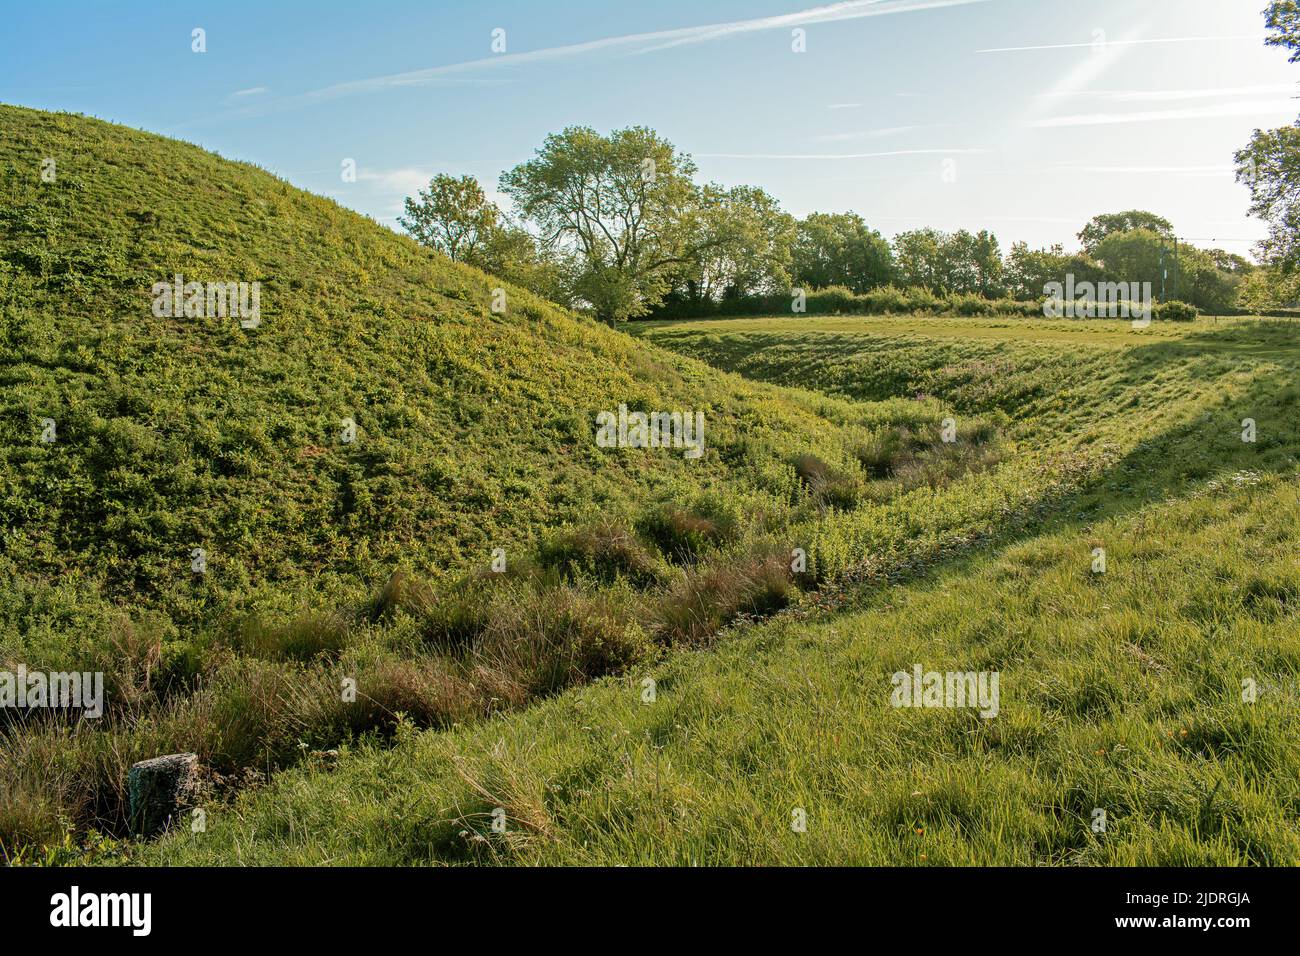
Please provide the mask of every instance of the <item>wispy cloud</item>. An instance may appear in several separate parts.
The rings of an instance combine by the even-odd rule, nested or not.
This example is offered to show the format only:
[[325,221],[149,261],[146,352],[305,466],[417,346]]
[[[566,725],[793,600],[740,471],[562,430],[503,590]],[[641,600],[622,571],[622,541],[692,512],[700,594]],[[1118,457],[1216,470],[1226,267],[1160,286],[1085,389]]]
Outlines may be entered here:
[[678,34],[647,46],[638,52],[647,53],[687,44],[699,43],[752,32],[931,9],[963,5],[974,2],[987,2],[987,0],[848,0],[826,6],[785,14],[665,32]]
[[373,170],[362,167],[357,170],[357,181],[366,183],[383,192],[400,192],[403,196],[413,194],[418,190],[427,186],[432,174],[427,167],[408,167],[386,170]]
[[1133,175],[1145,175],[1207,177],[1235,176],[1235,167],[1227,164],[1198,166],[1158,165],[1139,166],[1135,165],[1104,165],[1064,164],[1053,168],[1053,171],[1072,174]]
[[247,109],[260,113],[309,105],[346,96],[378,91],[468,81],[466,75],[611,51],[627,54],[643,54],[686,43],[708,42],[764,30],[867,18],[989,2],[985,0],[846,0],[790,13],[728,22],[600,38],[589,41],[517,53],[505,53],[457,63],[339,83],[267,102]]
[[1286,99],[1275,99],[1224,103],[1178,109],[1139,111],[1119,113],[1094,113],[1049,117],[1033,121],[1030,125],[1035,128],[1056,128],[1098,126],[1130,123],[1148,123],[1239,116],[1268,115],[1293,115],[1296,111],[1296,102]]
[[234,97],[244,97],[264,94],[269,92],[269,88],[264,86],[250,88],[236,91],[231,95]]
[[1036,94],[1042,97],[1063,97],[1070,96],[1120,102],[1157,102],[1267,95],[1300,91],[1296,83],[1262,84],[1250,86],[1206,88],[1174,90],[1080,90],[1065,92],[1051,92]]
[[828,104],[826,108],[830,110],[836,110],[860,108],[864,104],[860,103],[838,103],[834,104]]
[[947,156],[983,154],[991,151],[984,149],[960,148],[956,149],[919,149],[861,153],[815,154],[763,153],[704,153],[698,155],[702,158],[745,160],[847,160],[919,155],[940,155]]
[[949,128],[950,124],[924,124],[920,125],[910,125],[837,133],[822,134],[814,137],[814,141],[825,142],[847,142],[886,137],[923,129]]
[[1101,48],[1138,45],[1205,42],[1250,41],[1262,44],[1266,37],[1262,34],[1244,35],[1177,37],[1115,40],[1096,42],[1050,44],[981,49],[974,51],[978,54],[985,54],[1068,49]]

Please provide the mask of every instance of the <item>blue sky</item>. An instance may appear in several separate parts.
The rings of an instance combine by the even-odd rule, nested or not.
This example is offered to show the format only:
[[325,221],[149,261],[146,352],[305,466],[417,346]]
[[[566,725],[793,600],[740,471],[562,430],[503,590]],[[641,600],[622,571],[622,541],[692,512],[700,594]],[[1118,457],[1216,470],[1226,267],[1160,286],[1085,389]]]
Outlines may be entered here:
[[[1295,121],[1300,70],[1280,49],[1262,47],[1264,0],[795,0],[706,0],[507,2],[62,2],[8,3],[0,43],[0,102],[83,113],[195,142],[228,156],[258,163],[292,182],[393,225],[403,199],[436,172],[469,173],[493,190],[500,172],[529,157],[547,133],[578,123],[604,131],[628,125],[650,125],[696,159],[702,180],[763,186],[794,214],[854,209],[887,236],[915,227],[993,229],[1007,250],[1013,240],[1076,246],[1075,234],[1092,214],[1137,207],[1164,214],[1187,241],[1246,253],[1264,229],[1246,216],[1247,191],[1232,180],[1231,157],[1253,131]],[[341,162],[350,157],[359,164],[358,182],[341,182]],[[207,53],[190,51],[195,27],[205,30]],[[492,30],[505,30],[505,54],[492,52]],[[805,30],[805,52],[792,50],[795,28]]]

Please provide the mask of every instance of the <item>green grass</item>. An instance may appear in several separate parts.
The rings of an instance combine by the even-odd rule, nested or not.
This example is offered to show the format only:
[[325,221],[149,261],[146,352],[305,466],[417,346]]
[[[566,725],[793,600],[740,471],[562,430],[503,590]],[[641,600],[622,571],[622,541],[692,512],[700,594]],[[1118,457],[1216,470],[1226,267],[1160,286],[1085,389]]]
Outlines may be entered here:
[[[836,391],[866,399],[924,387],[966,413],[1001,411],[1019,452],[997,471],[1018,474],[1039,496],[1029,508],[1004,507],[980,540],[950,543],[923,559],[866,578],[877,587],[833,590],[758,628],[733,630],[707,654],[678,653],[656,668],[570,694],[489,726],[413,736],[395,751],[360,747],[332,770],[303,769],[236,805],[205,835],[179,834],[139,858],[147,862],[744,863],[1290,865],[1300,862],[1300,785],[1296,774],[1300,656],[1297,638],[1295,352],[1288,327],[1259,323],[1203,324],[1145,335],[1098,323],[955,335],[945,322],[921,327],[836,318],[790,328],[785,321],[669,325],[646,331],[663,344],[772,381],[847,383]],[[998,670],[1004,697],[997,719],[985,721],[967,711],[890,708],[890,675],[918,663],[928,670]],[[1087,477],[1051,492],[1052,482],[1072,467]],[[495,806],[513,821],[503,836],[489,826]],[[1243,417],[1257,419],[1258,441],[1241,442]],[[655,704],[642,704],[642,677],[657,680]],[[1107,574],[1092,574],[1093,549],[1107,550]],[[808,813],[807,833],[789,829],[795,807]],[[951,487],[923,499],[940,508],[957,494]],[[1247,678],[1263,689],[1251,705],[1241,695]],[[1105,834],[1091,830],[1096,808],[1108,814]]]
[[[0,668],[105,670],[109,709],[102,721],[0,714],[0,857],[13,861],[276,862],[1296,862],[1294,485],[1300,437],[1295,336],[1285,323],[1200,321],[1134,331],[1124,322],[836,317],[645,324],[611,331],[511,288],[505,316],[489,311],[494,280],[262,172],[186,145],[77,117],[0,107],[0,611]],[[156,846],[125,841],[124,777],[133,760],[192,749],[209,769],[207,834],[176,833]],[[917,662],[932,670],[999,670],[1005,698],[998,718],[888,707],[888,674]],[[178,272],[194,279],[263,281],[263,324],[151,316],[149,286]],[[704,411],[706,454],[597,448],[594,415],[618,408]],[[1078,828],[1098,806],[1113,824],[1101,840]],[[1253,675],[1267,692],[1245,707],[1239,681]],[[1110,573],[1090,574],[1093,548],[1107,548]],[[487,825],[497,805],[512,821],[504,836]],[[45,156],[58,157],[58,181],[39,182]],[[355,444],[338,440],[344,416],[360,425]],[[208,574],[190,572],[194,547],[208,551]],[[789,830],[792,808],[808,811],[808,833]],[[58,422],[58,442],[39,441],[44,417]],[[641,681],[653,673],[659,698],[645,706]],[[1258,441],[1241,441],[1242,418],[1255,419]],[[341,699],[341,679],[357,680],[357,701]]]
[[[1294,478],[1197,483],[1183,499],[1089,526],[1063,519],[1039,534],[859,598],[835,615],[789,615],[737,634],[708,653],[682,654],[651,670],[568,693],[517,716],[447,733],[412,734],[397,749],[350,748],[334,766],[291,771],[254,797],[211,814],[206,834],[179,833],[136,857],[148,864],[582,864],[1163,865],[1300,863],[1300,750],[1295,746],[1300,688],[1300,574],[1293,557],[1300,498]],[[1001,712],[991,721],[966,711],[897,709],[890,706],[891,674],[916,663],[933,670],[998,670]],[[1107,574],[1093,575],[1091,550],[1103,544],[1109,553]],[[1242,682],[1251,677],[1260,689],[1254,704],[1242,702]],[[807,832],[790,829],[793,809],[806,810]],[[655,702],[643,702],[643,677],[656,680]],[[507,813],[506,833],[492,832],[496,807]],[[1105,833],[1091,829],[1097,808],[1107,811]]]
[[[863,404],[749,382],[587,321],[511,287],[504,316],[490,311],[496,281],[258,170],[184,144],[83,118],[0,106],[0,581],[0,668],[105,671],[109,716],[99,724],[5,719],[0,757],[0,854],[92,829],[123,832],[125,775],[132,760],[192,749],[225,780],[294,763],[304,750],[391,728],[401,712],[430,727],[487,716],[652,656],[679,639],[701,640],[730,619],[780,606],[796,586],[832,580],[855,564],[831,518],[900,552],[933,544],[895,531],[917,521],[937,540],[981,516],[968,497],[930,516],[889,481],[862,481],[856,495],[828,501],[802,486],[794,462],[810,453],[853,476],[856,447],[896,430],[935,434],[946,410],[940,401]],[[594,416],[623,404],[640,411],[698,410],[706,417],[705,455],[597,447]],[[243,330],[234,319],[155,318],[150,287],[179,273],[189,280],[262,282],[262,325]],[[806,548],[810,569],[800,582],[771,579],[771,555]],[[644,538],[601,551],[597,531],[613,522]],[[960,481],[965,467],[959,455],[930,469],[934,483]],[[359,706],[343,706],[338,689],[343,676],[358,680]],[[191,572],[193,549],[207,552],[207,574]],[[508,574],[488,571],[496,548],[505,553]],[[39,178],[44,158],[57,159],[56,181]],[[358,423],[357,441],[341,440],[344,418]],[[56,422],[57,441],[41,442],[43,419]],[[697,517],[727,533],[690,533]],[[658,523],[669,506],[685,517]]]

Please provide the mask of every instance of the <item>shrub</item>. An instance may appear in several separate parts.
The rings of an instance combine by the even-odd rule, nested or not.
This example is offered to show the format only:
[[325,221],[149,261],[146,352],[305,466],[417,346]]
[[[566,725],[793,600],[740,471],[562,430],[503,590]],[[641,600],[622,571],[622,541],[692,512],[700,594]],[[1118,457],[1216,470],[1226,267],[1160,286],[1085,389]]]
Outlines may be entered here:
[[653,628],[657,638],[664,643],[697,643],[713,635],[721,628],[743,614],[765,616],[774,613],[787,605],[797,590],[787,561],[778,555],[750,559],[747,563],[732,567],[715,567],[696,573],[691,573],[660,598],[653,610]]
[[873,434],[855,449],[855,454],[868,476],[874,479],[888,478],[892,473],[897,462],[905,451],[905,442],[902,433],[898,430],[885,430]]
[[659,564],[627,526],[613,522],[602,522],[590,527],[564,533],[545,542],[539,549],[539,559],[543,565],[554,569],[570,578],[585,576],[602,583],[611,583],[621,576],[638,585],[652,585],[658,582],[661,573]]
[[815,455],[806,454],[798,457],[794,465],[797,474],[819,506],[848,510],[856,505],[864,492],[858,475],[846,475],[833,469]]
[[1195,306],[1188,303],[1176,300],[1172,300],[1164,303],[1157,304],[1154,311],[1155,317],[1160,320],[1177,321],[1193,321],[1199,314],[1199,309]]
[[349,622],[338,613],[308,611],[287,624],[269,625],[256,616],[243,623],[237,635],[238,646],[245,654],[269,660],[293,660],[306,661],[321,655],[336,656],[346,644],[349,632]]
[[668,504],[653,512],[638,524],[638,530],[671,560],[681,563],[694,563],[705,550],[719,545],[733,536],[736,529],[735,517],[722,513],[718,508],[707,505],[698,506],[694,511],[684,509],[676,505]]
[[433,607],[436,599],[432,588],[425,582],[403,571],[399,570],[393,572],[372,601],[366,613],[369,619],[376,622],[387,618],[400,610],[419,616]]

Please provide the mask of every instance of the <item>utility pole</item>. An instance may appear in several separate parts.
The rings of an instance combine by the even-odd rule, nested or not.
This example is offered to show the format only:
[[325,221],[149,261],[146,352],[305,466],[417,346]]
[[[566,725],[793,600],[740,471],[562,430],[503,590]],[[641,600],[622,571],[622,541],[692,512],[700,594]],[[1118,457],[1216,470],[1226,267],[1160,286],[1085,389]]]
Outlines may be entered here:
[[1178,237],[1173,236],[1173,250],[1162,244],[1159,261],[1161,282],[1160,297],[1161,304],[1167,301],[1167,282],[1169,275],[1169,269],[1167,265],[1168,254],[1172,251],[1173,255],[1174,278],[1173,283],[1174,297],[1177,298],[1179,289],[1179,282],[1181,275],[1179,245]]

